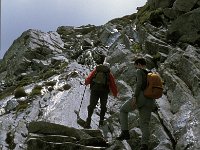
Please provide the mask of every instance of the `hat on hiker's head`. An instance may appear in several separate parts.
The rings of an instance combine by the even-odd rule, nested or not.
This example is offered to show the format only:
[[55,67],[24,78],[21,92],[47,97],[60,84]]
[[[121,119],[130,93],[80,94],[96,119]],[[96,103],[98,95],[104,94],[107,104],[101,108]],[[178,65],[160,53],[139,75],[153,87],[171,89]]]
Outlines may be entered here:
[[139,57],[138,59],[137,57],[134,63],[134,65],[139,65],[137,64],[146,65],[146,61],[145,58]]

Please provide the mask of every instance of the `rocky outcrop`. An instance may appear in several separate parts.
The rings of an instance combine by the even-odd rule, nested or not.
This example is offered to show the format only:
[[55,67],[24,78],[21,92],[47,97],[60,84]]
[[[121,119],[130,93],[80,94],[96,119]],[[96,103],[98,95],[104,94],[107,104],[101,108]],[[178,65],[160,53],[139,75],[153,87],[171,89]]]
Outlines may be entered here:
[[153,0],[149,0],[144,7],[141,8],[137,14],[138,14],[138,23],[150,22],[153,25],[157,27],[166,26],[168,30],[167,34],[167,38],[169,42],[176,43],[178,42],[189,43],[193,45],[198,44],[199,46],[199,33],[200,29],[199,16],[199,5],[197,0],[183,1],[185,0],[165,0],[159,1]]
[[[154,64],[158,65],[163,78],[165,81],[166,99],[164,98],[156,102],[159,109],[158,113],[173,145],[174,149],[199,149],[199,145],[197,141],[196,128],[199,124],[198,116],[199,96],[199,77],[200,68],[199,67],[199,36],[198,32],[200,27],[197,20],[198,16],[199,6],[196,1],[180,1],[178,0],[174,2],[173,6],[163,7],[160,6],[152,8],[156,11],[164,12],[159,14],[162,20],[159,28],[154,22],[153,24],[150,16],[143,25],[137,25],[139,34],[142,39],[140,41],[143,45],[147,54],[149,54],[153,60]],[[198,113],[193,114],[193,110]],[[197,124],[194,128],[192,124]],[[147,10],[148,2],[145,7]],[[139,15],[142,11],[146,12],[141,9]],[[191,3],[187,5],[188,2]],[[143,18],[138,18],[139,20]]]
[[173,22],[169,28],[169,38],[173,39],[171,40],[173,41],[188,42],[194,44],[199,44],[200,38],[200,8],[197,8],[180,16]]
[[[51,57],[54,56],[55,61],[55,57],[61,55],[62,51],[64,47],[64,44],[60,37],[59,33],[53,32],[46,33],[36,30],[32,30],[30,29],[22,34],[17,40],[15,40],[13,44],[6,53],[3,60],[2,65],[2,70],[5,70],[5,76],[7,81],[12,80],[9,82],[15,82],[16,78],[17,77],[21,74],[23,73],[27,75],[34,74],[35,70],[43,69],[47,68],[52,65],[51,62],[53,58]],[[65,58],[63,61],[67,61]],[[14,66],[10,64],[15,64]]]
[[193,8],[194,8],[198,1],[199,0],[192,0],[188,1],[180,0],[176,0],[173,5],[173,9],[183,12],[187,12],[191,10]]
[[[144,7],[140,8],[137,14],[128,15],[121,18],[116,18],[101,26],[87,25],[79,27],[65,26],[58,27],[57,31],[46,33],[36,30],[29,30],[24,32],[13,44],[0,62],[0,148],[5,149],[105,149],[111,150],[118,149],[132,149],[136,150],[140,148],[141,132],[138,121],[139,115],[137,110],[133,112],[129,113],[129,128],[131,139],[127,141],[120,142],[115,140],[120,131],[119,110],[124,101],[131,99],[135,88],[136,78],[136,69],[133,64],[134,59],[138,56],[142,56],[146,58],[149,69],[157,69],[161,75],[164,81],[164,93],[162,97],[156,101],[156,109],[152,113],[152,117],[150,125],[151,133],[149,144],[150,149],[179,150],[187,149],[194,150],[199,149],[200,121],[199,109],[200,89],[200,76],[199,19],[199,1],[167,0],[149,0]],[[85,120],[87,116],[87,108],[89,101],[90,91],[88,87],[83,86],[84,78],[93,68],[97,59],[101,53],[107,54],[106,61],[116,79],[119,92],[119,99],[114,99],[110,94],[108,100],[108,107],[103,127],[99,128],[98,125],[100,110],[99,104],[96,108],[92,117],[92,130],[85,130],[78,123],[78,117],[74,110],[79,110],[81,104],[81,108],[78,114],[81,119]],[[23,94],[18,93],[18,89],[23,89]]]
[[29,135],[28,139],[27,140],[27,149],[31,150],[36,149],[53,149],[51,148],[58,149],[87,149],[106,149],[107,146],[108,148],[108,145],[104,139],[102,133],[98,130],[92,130],[88,131],[83,129],[84,130],[81,130],[57,124],[50,123],[41,121],[37,122],[31,122],[28,127]]

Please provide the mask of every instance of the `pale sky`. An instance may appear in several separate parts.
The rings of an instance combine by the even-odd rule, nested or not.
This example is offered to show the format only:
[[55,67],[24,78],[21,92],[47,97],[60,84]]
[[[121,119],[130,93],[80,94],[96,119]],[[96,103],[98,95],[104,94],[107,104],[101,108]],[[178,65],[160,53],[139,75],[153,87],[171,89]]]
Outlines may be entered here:
[[36,29],[40,30],[44,32],[52,31],[56,31],[59,26],[78,26],[90,24],[95,25],[102,25],[115,18],[122,17],[137,12],[136,8],[144,5],[147,0],[1,0],[1,39],[0,60],[4,54],[9,48],[12,44],[14,40],[18,38],[23,32],[29,29]]

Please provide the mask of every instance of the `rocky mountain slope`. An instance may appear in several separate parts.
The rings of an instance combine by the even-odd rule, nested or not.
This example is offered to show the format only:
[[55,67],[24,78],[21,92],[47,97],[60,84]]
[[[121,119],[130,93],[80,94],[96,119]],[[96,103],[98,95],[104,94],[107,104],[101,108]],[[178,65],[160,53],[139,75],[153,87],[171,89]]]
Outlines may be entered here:
[[[141,132],[138,122],[138,111],[134,111],[129,114],[129,127],[131,136],[131,140],[119,142],[114,139],[118,136],[120,131],[119,114],[120,106],[127,100],[131,98],[135,87],[136,71],[133,64],[135,56],[143,56],[148,60],[148,69],[157,69],[160,73],[165,83],[165,89],[162,98],[156,100],[157,109],[152,113],[151,128],[151,137],[149,143],[150,149],[158,150],[195,150],[200,149],[200,100],[200,0],[149,0],[144,7],[138,8],[138,13],[114,19],[102,26],[86,25],[78,27],[68,26],[64,26],[58,27],[57,31],[47,33],[37,30],[31,29],[26,31],[17,39],[13,43],[3,58],[0,62],[0,149],[4,150],[11,149],[18,150],[23,149],[35,150],[36,149],[74,149],[105,149],[109,150],[122,149],[128,149],[137,150],[140,145]],[[86,119],[87,109],[90,92],[89,88],[83,85],[85,76],[94,68],[95,62],[100,52],[106,53],[108,57],[106,60],[110,65],[111,70],[116,78],[118,89],[119,87],[119,99],[115,99],[109,94],[108,107],[105,124],[102,128],[98,129],[99,113],[99,104],[97,107],[92,118],[92,130],[86,130],[77,124],[77,116],[73,111],[79,109],[82,100],[80,115],[81,119]]]

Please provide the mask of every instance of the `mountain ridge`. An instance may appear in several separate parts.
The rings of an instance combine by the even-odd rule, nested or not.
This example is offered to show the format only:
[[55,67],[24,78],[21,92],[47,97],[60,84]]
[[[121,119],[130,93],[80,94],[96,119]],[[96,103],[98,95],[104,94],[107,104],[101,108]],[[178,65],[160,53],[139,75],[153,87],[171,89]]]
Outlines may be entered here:
[[[64,149],[75,149],[79,148],[86,149],[139,149],[140,144],[141,132],[138,123],[138,111],[131,112],[129,115],[129,125],[131,140],[124,142],[119,142],[115,141],[115,137],[119,134],[120,128],[119,117],[118,119],[120,106],[127,100],[131,98],[135,87],[136,71],[134,65],[134,59],[139,56],[145,57],[148,63],[148,68],[158,70],[165,82],[164,92],[163,97],[156,101],[156,107],[159,108],[152,113],[152,118],[150,126],[151,130],[151,138],[149,144],[150,149],[163,149],[168,150],[195,149],[199,149],[200,122],[199,107],[200,89],[199,85],[200,81],[200,53],[199,42],[200,20],[199,1],[195,0],[186,1],[182,0],[149,0],[143,7],[139,8],[137,13],[125,16],[121,18],[116,18],[101,26],[85,25],[79,27],[65,26],[58,27],[57,31],[45,32],[31,29],[26,31],[17,39],[13,43],[0,62],[0,138],[1,139],[0,147],[4,149],[53,149],[53,147]],[[116,78],[118,89],[119,87],[119,99],[115,99],[109,95],[105,124],[100,130],[97,125],[99,118],[99,104],[97,107],[92,118],[92,126],[93,130],[89,131],[83,129],[77,124],[75,110],[79,109],[82,94],[85,87],[83,84],[85,76],[94,68],[96,60],[100,52],[107,53],[106,62],[110,63],[110,68]],[[87,87],[80,113],[81,118],[86,119],[87,109],[90,91]],[[22,96],[17,97],[16,94],[21,92]],[[77,133],[84,135],[77,137]],[[74,130],[71,134],[70,129]]]

